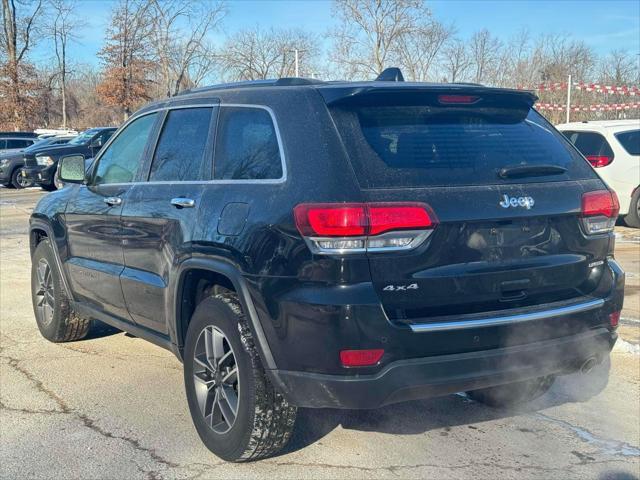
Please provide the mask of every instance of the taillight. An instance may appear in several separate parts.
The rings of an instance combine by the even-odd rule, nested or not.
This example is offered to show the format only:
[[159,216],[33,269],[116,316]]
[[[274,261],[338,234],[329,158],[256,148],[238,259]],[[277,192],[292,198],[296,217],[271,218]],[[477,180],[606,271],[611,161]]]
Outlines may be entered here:
[[464,95],[438,95],[438,102],[441,104],[473,104],[480,100],[479,96]]
[[620,319],[621,313],[620,311],[616,311],[618,312],[613,312],[609,314],[609,318],[610,324],[612,328],[617,328]]
[[608,156],[593,155],[589,155],[585,157],[591,164],[594,168],[598,168],[603,167],[608,165],[612,162],[613,158]]
[[602,190],[597,191],[587,192],[582,195],[582,207],[581,214],[582,220],[586,233],[591,234],[596,234],[609,232],[613,231],[619,211],[619,204],[617,196],[614,191]]
[[376,365],[382,357],[384,353],[384,349],[371,349],[369,350],[344,350],[340,351],[340,359],[343,366],[348,367],[371,366]]
[[436,216],[428,205],[421,203],[390,203],[300,204],[293,209],[296,225],[314,253],[328,254],[333,253],[354,253],[368,251],[389,251],[410,249],[416,247],[426,239],[437,223]]

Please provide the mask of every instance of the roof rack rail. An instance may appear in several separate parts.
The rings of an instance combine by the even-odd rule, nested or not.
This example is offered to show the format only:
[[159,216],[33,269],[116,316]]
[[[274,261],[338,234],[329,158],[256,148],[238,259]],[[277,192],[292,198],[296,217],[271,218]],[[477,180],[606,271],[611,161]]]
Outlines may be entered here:
[[401,71],[398,67],[390,67],[383,70],[374,81],[384,81],[401,82],[405,82],[403,75]]
[[277,86],[296,86],[309,85],[324,84],[325,82],[321,80],[299,77],[282,77],[277,80],[274,85]]
[[217,84],[185,90],[179,93],[178,96],[183,95],[204,92],[212,90],[228,89],[237,88],[244,88],[258,86],[268,86],[275,85],[277,79],[261,79],[259,80],[250,80],[226,83]]

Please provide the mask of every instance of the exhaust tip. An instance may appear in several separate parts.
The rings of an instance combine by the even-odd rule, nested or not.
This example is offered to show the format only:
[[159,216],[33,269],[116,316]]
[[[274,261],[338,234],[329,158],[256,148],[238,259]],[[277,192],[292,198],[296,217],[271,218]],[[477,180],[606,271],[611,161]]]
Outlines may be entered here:
[[591,372],[595,367],[601,363],[601,359],[597,357],[593,356],[584,361],[580,368],[580,372],[583,374],[587,374]]

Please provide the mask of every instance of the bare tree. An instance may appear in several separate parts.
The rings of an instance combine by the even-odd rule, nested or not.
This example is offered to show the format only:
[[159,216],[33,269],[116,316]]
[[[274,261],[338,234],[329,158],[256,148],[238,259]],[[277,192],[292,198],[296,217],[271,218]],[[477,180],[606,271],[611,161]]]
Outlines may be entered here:
[[459,82],[467,79],[467,74],[472,63],[467,51],[467,47],[463,41],[456,38],[444,47],[444,59],[441,68],[444,74],[444,81],[453,82]]
[[442,54],[446,42],[450,40],[454,31],[453,27],[448,27],[437,21],[434,20],[422,25],[417,26],[416,30],[403,36],[397,48],[397,54],[404,74],[406,78],[414,81],[425,81],[434,79],[433,67],[435,66],[437,58]]
[[500,55],[501,43],[498,39],[492,36],[488,30],[484,29],[472,35],[469,45],[472,61],[472,65],[474,70],[473,77],[474,82],[479,83],[493,80],[492,77],[496,70]]
[[218,28],[226,13],[226,8],[223,2],[212,3],[206,0],[170,0],[166,1],[152,0],[153,6],[153,43],[156,57],[160,66],[164,92],[168,96],[175,95],[184,87],[194,83],[191,74],[196,72],[200,80],[211,72],[214,65],[212,61],[206,62],[205,57],[212,58],[212,50],[207,40],[207,36]]
[[377,76],[383,69],[398,61],[398,54],[403,38],[408,35],[418,34],[419,27],[431,15],[422,0],[336,0],[334,4],[334,16],[340,20],[339,26],[332,34],[334,42],[332,58],[340,73],[349,79]]
[[272,78],[290,77],[295,75],[295,55],[294,50],[298,50],[299,62],[302,76],[308,76],[313,75],[315,62],[319,52],[318,41],[314,35],[298,30],[279,30],[273,29],[266,31],[255,28],[240,31],[228,39],[218,54],[222,77],[229,80],[252,80]]
[[49,35],[52,38],[58,67],[58,82],[60,87],[61,97],[61,105],[62,127],[66,129],[68,120],[67,103],[67,86],[68,66],[67,49],[70,42],[78,40],[76,29],[81,26],[81,22],[74,14],[76,7],[75,0],[50,0],[50,4],[52,11],[52,22]]
[[103,81],[97,87],[98,92],[107,104],[121,108],[125,121],[135,106],[150,98],[149,93],[149,75],[153,68],[151,39],[152,25],[152,17],[150,13],[152,6],[149,0],[120,0],[113,13],[111,23],[108,29],[108,38],[106,44],[99,54],[105,66]]
[[2,0],[2,14],[3,28],[0,37],[1,43],[0,48],[6,57],[1,66],[0,77],[0,98],[2,98],[2,123],[6,123],[16,129],[25,128],[27,124],[26,116],[33,110],[34,100],[32,93],[36,86],[34,81],[34,68],[26,62],[26,55],[33,46],[37,25],[43,10],[42,1],[30,2],[15,0]]

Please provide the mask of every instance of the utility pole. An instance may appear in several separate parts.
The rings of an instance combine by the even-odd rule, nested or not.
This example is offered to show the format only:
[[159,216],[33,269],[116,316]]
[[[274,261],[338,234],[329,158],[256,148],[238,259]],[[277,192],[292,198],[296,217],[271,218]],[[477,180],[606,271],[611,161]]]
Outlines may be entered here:
[[299,77],[299,53],[298,49],[294,49],[295,59],[295,77]]
[[570,123],[571,99],[572,81],[572,77],[570,73],[568,76],[567,91],[566,112],[566,123]]

